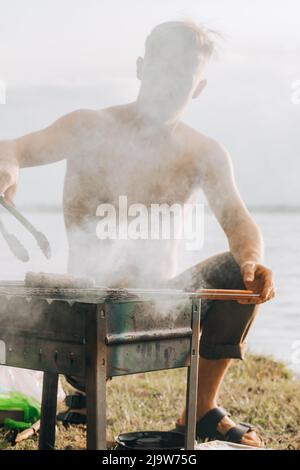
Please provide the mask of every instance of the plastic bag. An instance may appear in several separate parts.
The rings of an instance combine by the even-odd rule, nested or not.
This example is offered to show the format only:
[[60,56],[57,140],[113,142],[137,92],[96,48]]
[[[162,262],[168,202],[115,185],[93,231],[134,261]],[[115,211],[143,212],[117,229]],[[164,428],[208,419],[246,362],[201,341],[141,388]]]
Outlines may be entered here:
[[[18,368],[7,366],[0,366],[0,393],[18,392],[29,397],[31,397],[41,403],[42,392],[43,376],[43,372]],[[65,394],[59,382],[58,391],[58,398],[57,396],[59,402],[64,400]]]
[[24,415],[23,420],[19,421],[9,418],[4,418],[4,426],[8,429],[13,429],[22,430],[26,429],[30,427],[39,420],[40,416],[40,405],[37,400],[28,397],[20,393],[0,393],[0,411],[17,410],[22,410]]

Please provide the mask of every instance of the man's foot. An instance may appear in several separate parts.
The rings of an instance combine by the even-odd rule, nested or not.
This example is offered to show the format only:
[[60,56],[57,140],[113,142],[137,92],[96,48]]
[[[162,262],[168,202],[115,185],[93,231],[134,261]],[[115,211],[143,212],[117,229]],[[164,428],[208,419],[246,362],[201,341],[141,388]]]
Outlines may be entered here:
[[[254,430],[251,430],[247,432],[242,436],[240,443],[245,445],[259,447],[263,447],[263,442]],[[217,426],[217,431],[224,435],[231,429],[236,426],[236,424],[230,417],[226,416],[224,416]]]
[[[257,447],[263,447],[263,442],[261,438],[257,434],[254,430],[250,429],[249,431],[244,433],[241,437],[239,441],[240,444]],[[226,434],[232,429],[238,426],[229,416],[224,415],[219,421],[215,429],[219,433],[225,438]],[[185,423],[184,418],[182,417],[176,421],[176,426],[178,430],[184,431]],[[210,411],[217,408],[217,407],[209,409],[206,413],[202,414],[200,418],[197,418],[197,423],[199,423],[207,414]],[[231,441],[229,434],[227,441]]]
[[86,395],[80,392],[76,392],[75,394],[71,395],[66,395],[65,402],[68,408],[67,410],[62,412],[58,413],[57,420],[62,422],[65,425],[81,425],[86,424]]

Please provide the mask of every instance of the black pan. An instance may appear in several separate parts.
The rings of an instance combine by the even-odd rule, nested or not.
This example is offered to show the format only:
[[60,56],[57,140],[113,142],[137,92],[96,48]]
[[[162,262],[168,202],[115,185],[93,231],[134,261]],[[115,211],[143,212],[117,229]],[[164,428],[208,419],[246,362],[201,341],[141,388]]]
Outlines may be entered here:
[[132,450],[130,449],[139,450],[137,449],[144,450],[142,449],[155,450],[160,449],[179,450],[184,448],[184,435],[180,433],[171,431],[164,432],[156,431],[146,431],[144,432],[135,432],[120,434],[116,439],[116,449],[119,450]]

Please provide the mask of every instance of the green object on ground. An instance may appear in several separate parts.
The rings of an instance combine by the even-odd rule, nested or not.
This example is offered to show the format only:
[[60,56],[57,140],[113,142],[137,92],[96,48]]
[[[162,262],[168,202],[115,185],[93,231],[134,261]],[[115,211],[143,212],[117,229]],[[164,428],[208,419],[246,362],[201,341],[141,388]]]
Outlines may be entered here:
[[17,410],[22,410],[24,415],[24,421],[16,421],[7,417],[4,421],[5,428],[10,429],[24,430],[25,429],[30,428],[32,424],[39,420],[40,416],[40,405],[38,401],[32,398],[27,396],[20,393],[11,392],[9,393],[4,393],[0,394],[0,411]]

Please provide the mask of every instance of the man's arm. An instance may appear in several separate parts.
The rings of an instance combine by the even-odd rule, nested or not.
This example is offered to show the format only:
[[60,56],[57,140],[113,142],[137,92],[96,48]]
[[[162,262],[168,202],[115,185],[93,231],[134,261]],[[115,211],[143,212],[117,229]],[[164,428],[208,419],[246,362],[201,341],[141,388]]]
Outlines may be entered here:
[[19,168],[26,167],[37,166],[52,163],[71,157],[76,151],[78,147],[77,144],[83,129],[88,126],[92,119],[95,119],[96,111],[80,110],[68,114],[62,117],[46,128],[13,140],[0,141],[0,194],[4,194],[6,199],[11,201],[15,193],[18,179]]
[[83,130],[89,125],[91,118],[95,116],[96,112],[88,110],[79,110],[68,114],[60,118],[48,127],[39,131],[26,135],[15,140],[15,145],[16,159],[21,167],[28,167],[42,165],[56,162],[70,157],[77,151],[77,143],[80,139]]
[[210,206],[226,235],[229,243],[230,250],[240,267],[246,287],[261,292],[261,301],[270,300],[274,295],[272,272],[267,268],[262,265],[264,248],[263,243],[263,238],[260,230],[251,216],[244,203],[236,186],[233,169],[230,157],[227,152],[221,145],[214,141],[210,141],[207,152],[201,172],[202,178],[202,187]]

